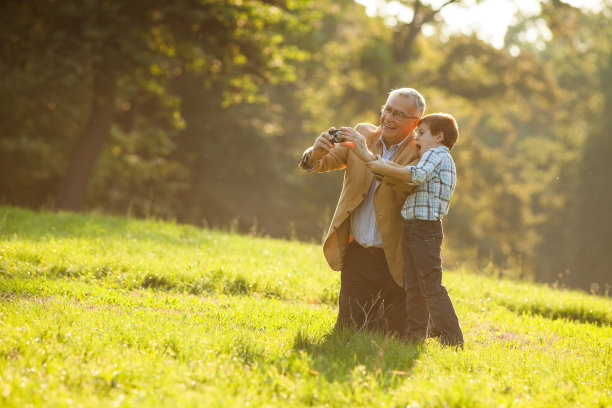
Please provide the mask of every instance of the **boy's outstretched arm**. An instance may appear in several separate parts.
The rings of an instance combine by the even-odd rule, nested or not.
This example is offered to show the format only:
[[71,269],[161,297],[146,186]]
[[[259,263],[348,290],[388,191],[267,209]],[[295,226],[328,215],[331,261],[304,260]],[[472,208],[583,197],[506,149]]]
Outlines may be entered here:
[[442,159],[440,155],[431,150],[429,150],[424,153],[419,162],[416,166],[401,166],[393,162],[387,161],[376,155],[376,160],[364,164],[373,172],[380,175],[393,177],[408,183],[417,184],[421,184],[426,182],[434,176],[436,167],[438,166]]
[[405,182],[412,182],[412,172],[410,169],[411,166],[401,166],[391,161],[387,161],[377,155],[377,159],[372,161],[366,162],[365,164],[373,173],[396,178]]

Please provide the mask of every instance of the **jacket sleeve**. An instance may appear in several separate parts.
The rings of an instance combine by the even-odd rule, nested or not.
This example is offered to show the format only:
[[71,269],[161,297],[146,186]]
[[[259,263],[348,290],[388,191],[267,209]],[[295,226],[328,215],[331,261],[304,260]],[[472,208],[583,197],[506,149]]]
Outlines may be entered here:
[[299,166],[304,170],[315,173],[323,173],[327,171],[337,170],[341,170],[345,168],[349,153],[349,149],[347,146],[337,145],[325,156],[311,167],[308,166],[308,156],[313,148],[312,146],[307,149],[302,156],[302,160]]
[[334,170],[341,170],[345,168],[348,159],[349,149],[347,146],[341,145],[336,145],[329,153],[311,167],[308,166],[308,156],[313,149],[312,145],[305,151],[300,162],[299,167],[309,172],[326,172]]
[[[315,164],[310,163],[310,167],[307,158],[314,147],[310,147],[304,152],[299,167],[309,172],[326,172],[334,170],[343,170],[347,165],[351,148],[345,145],[337,144],[331,151],[318,162]],[[366,138],[366,142],[370,147],[380,135],[380,133],[375,126],[365,123],[360,123],[355,126],[355,130],[362,134]]]

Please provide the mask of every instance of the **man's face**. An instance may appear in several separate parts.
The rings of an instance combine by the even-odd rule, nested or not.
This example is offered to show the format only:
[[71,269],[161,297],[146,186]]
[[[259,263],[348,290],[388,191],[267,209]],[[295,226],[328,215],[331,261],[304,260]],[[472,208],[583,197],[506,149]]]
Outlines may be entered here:
[[392,94],[383,107],[380,120],[381,131],[381,135],[387,144],[396,144],[400,142],[416,128],[419,116],[414,98],[398,94]]

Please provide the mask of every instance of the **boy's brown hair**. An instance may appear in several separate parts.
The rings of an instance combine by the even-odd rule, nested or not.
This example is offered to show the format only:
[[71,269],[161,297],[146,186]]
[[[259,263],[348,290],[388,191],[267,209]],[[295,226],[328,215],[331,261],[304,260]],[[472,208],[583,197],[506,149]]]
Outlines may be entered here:
[[436,113],[432,114],[428,114],[420,119],[419,124],[426,124],[429,128],[433,136],[441,132],[443,133],[443,139],[442,143],[450,149],[451,151],[457,140],[458,136],[458,127],[456,121],[452,115],[441,113]]

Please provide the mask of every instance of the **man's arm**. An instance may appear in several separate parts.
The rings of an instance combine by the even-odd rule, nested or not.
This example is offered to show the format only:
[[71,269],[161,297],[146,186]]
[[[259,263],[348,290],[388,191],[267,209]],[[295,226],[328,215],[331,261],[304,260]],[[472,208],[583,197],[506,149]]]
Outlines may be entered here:
[[303,153],[302,159],[299,165],[300,167],[301,168],[307,171],[310,171],[318,164],[319,160],[315,160],[313,157],[312,153],[314,148],[315,147],[311,146]]
[[345,168],[351,151],[363,160],[366,159],[374,159],[374,155],[367,148],[368,141],[372,142],[372,139],[376,139],[380,136],[380,132],[379,128],[373,125],[365,123],[360,123],[353,128],[343,127],[341,133],[344,138],[344,142],[336,144],[331,142],[331,137],[328,132],[322,133],[316,140],[314,145],[305,151],[300,164],[301,168],[310,172],[324,172],[334,170],[339,170]]
[[347,147],[337,144],[331,143],[331,136],[328,132],[324,132],[315,139],[314,145],[308,148],[304,153],[299,166],[303,169],[309,172],[322,172],[343,169],[346,165],[348,154]]

